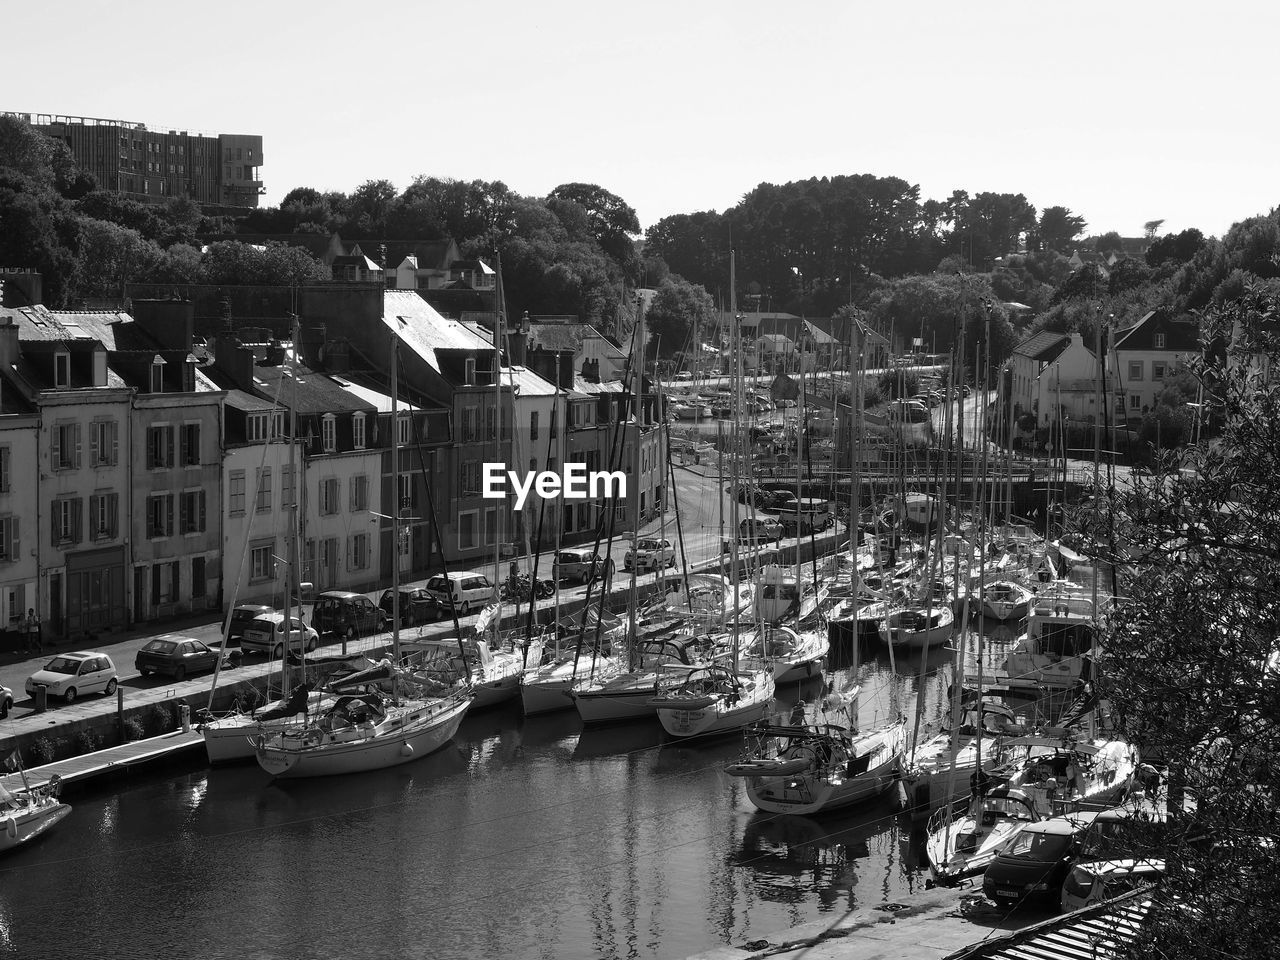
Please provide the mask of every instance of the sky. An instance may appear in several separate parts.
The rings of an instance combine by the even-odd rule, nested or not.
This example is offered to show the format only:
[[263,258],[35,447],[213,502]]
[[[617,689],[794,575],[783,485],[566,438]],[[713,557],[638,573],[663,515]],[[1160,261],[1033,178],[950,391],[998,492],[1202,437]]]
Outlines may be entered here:
[[758,184],[864,172],[918,184],[922,198],[945,199],[955,189],[1022,193],[1038,209],[1061,204],[1087,220],[1089,233],[1141,234],[1144,222],[1163,218],[1162,234],[1194,226],[1211,235],[1280,204],[1280,74],[1275,70],[1280,4],[1125,0],[1068,3],[815,0],[650,0],[642,4],[563,0],[362,4],[324,0],[226,0],[210,5],[64,0],[55,6],[28,4],[5,12],[0,110],[125,119],[160,128],[263,135],[265,204],[275,204],[296,185],[348,192],[366,180],[387,178],[402,190],[418,175],[502,181],[520,194],[540,196],[564,182],[598,183],[633,205],[643,227],[673,213],[727,209]]

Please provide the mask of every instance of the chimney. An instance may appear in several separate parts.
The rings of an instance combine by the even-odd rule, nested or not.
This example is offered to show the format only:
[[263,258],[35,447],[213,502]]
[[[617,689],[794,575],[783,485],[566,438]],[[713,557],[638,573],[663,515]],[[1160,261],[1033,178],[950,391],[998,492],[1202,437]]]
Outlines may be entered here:
[[582,376],[584,380],[596,383],[600,383],[599,366],[599,359],[584,359],[582,366]]
[[42,303],[42,276],[39,272],[25,268],[0,267],[0,306],[12,308],[36,305]]
[[223,333],[215,339],[215,364],[239,389],[253,390],[253,382],[254,354],[252,348],[244,346],[233,333]]
[[194,304],[190,301],[178,300],[134,299],[131,314],[147,334],[165,349],[190,352],[194,335]]
[[0,368],[6,371],[11,370],[19,356],[19,333],[17,325],[8,317],[0,318],[0,343]]
[[263,362],[264,366],[282,366],[285,360],[286,352],[280,340],[272,338],[268,344]]

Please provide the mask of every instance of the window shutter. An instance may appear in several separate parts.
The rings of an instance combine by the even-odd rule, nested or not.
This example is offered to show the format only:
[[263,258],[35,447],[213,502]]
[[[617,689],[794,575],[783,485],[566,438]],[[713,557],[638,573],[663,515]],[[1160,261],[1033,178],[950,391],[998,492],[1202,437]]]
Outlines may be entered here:
[[111,450],[110,463],[114,465],[118,464],[118,423],[114,420],[109,423],[109,428],[111,443]]
[[55,548],[59,542],[58,517],[58,499],[51,500],[50,514],[51,528],[51,543]]
[[97,537],[99,529],[99,520],[98,516],[99,508],[99,498],[95,495],[90,495],[90,516],[89,523],[91,539]]
[[353,476],[350,480],[349,493],[349,512],[355,512],[357,508],[357,497],[358,477]]
[[11,519],[10,526],[10,534],[11,538],[10,549],[10,559],[16,562],[20,559],[20,518],[16,516]]
[[62,437],[62,428],[55,425],[51,431],[51,465],[54,470],[60,469],[62,457],[61,445]]
[[82,426],[79,422],[73,425],[74,439],[74,457],[72,463],[73,467],[79,469],[81,461],[81,432]]
[[174,465],[174,427],[169,427],[165,429],[165,459],[164,466],[171,467]]
[[190,520],[188,508],[188,496],[184,493],[179,495],[179,524],[180,532],[185,533],[190,529],[189,524]]
[[71,500],[72,516],[72,541],[75,543],[80,543],[82,539],[82,527],[83,503],[81,498],[78,497]]
[[354,546],[355,536],[347,537],[347,546],[346,569],[350,572],[353,568]]
[[166,499],[165,503],[166,509],[166,515],[165,534],[170,537],[173,533],[174,511],[173,495],[169,495]]
[[200,532],[206,531],[206,491],[200,490],[198,496],[198,504],[199,510],[198,525],[196,529]]
[[97,422],[92,425],[90,440],[90,462],[96,465],[99,461],[100,454],[99,447],[99,432],[101,428]]
[[10,453],[8,448],[0,449],[0,490],[7,491],[10,489]]
[[111,537],[114,538],[118,535],[118,493],[110,493],[107,499],[107,506],[109,513],[109,532]]

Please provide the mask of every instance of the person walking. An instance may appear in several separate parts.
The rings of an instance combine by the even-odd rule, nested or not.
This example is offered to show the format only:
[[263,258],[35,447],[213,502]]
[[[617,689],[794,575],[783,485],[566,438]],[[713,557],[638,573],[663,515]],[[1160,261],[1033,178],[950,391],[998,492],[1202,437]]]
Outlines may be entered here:
[[42,625],[39,616],[35,613],[34,608],[29,608],[28,615],[26,620],[27,648],[28,652],[44,652],[42,633]]

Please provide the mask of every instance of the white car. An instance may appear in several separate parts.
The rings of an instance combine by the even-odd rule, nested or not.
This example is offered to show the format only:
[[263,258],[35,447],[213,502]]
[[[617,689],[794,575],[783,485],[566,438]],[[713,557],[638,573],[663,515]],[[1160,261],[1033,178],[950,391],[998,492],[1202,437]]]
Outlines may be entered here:
[[13,704],[13,693],[11,689],[4,685],[0,684],[0,719],[6,718]]
[[91,693],[100,693],[109,696],[115,693],[118,683],[116,669],[109,655],[99,652],[80,651],[55,656],[41,669],[26,680],[25,689],[28,695],[34,696],[38,685],[46,687],[46,695],[51,698],[59,697],[69,704],[74,702],[77,697]]
[[498,591],[486,575],[474,572],[451,572],[447,574],[438,574],[429,578],[425,585],[426,592],[438,601],[443,611],[450,616],[455,607],[458,615],[465,616],[497,600]]
[[674,548],[668,539],[640,538],[634,548],[628,548],[624,558],[624,569],[651,570],[675,566],[676,556]]
[[[285,613],[278,611],[258,615],[245,626],[241,639],[241,649],[246,653],[254,652],[269,653],[273,659],[283,658],[286,635]],[[318,644],[318,633],[297,616],[291,617],[288,628],[289,651],[293,653],[314,651]]]

